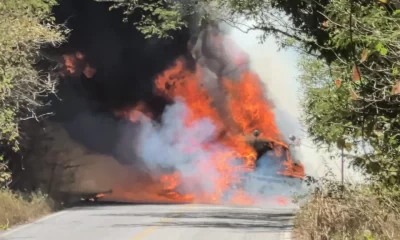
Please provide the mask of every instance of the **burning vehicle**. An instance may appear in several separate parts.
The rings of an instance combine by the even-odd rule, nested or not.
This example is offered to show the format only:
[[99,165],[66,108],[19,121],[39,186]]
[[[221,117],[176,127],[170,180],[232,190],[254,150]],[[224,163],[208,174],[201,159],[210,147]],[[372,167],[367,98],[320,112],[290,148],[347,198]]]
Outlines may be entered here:
[[[63,49],[61,69],[65,78],[75,79],[68,84],[75,84],[88,93],[86,115],[79,113],[73,118],[67,113],[68,120],[63,120],[71,136],[78,141],[92,147],[96,151],[113,154],[115,158],[130,169],[132,178],[114,187],[111,192],[101,195],[100,200],[183,202],[253,204],[259,198],[246,191],[245,182],[259,174],[266,176],[261,182],[265,185],[272,183],[273,179],[292,179],[300,181],[304,176],[304,167],[291,153],[291,145],[285,142],[275,122],[274,107],[260,78],[250,67],[249,56],[234,43],[220,28],[217,22],[209,21],[198,28],[182,31],[171,40],[154,39],[147,40],[131,26],[122,23],[120,15],[108,12],[109,6],[88,1],[91,7],[85,6],[79,1],[70,1],[83,10],[81,15],[75,10],[76,19],[68,46]],[[78,97],[73,97],[75,109],[86,105],[78,102]],[[62,13],[57,13],[61,23],[69,18],[68,14],[61,18]],[[106,118],[108,123],[96,124]],[[96,102],[95,107],[89,106],[92,102]],[[89,11],[98,11],[94,15]],[[267,174],[261,174],[263,168]],[[96,18],[86,16],[102,16]]]
[[[178,59],[175,64],[157,77],[155,81],[156,88],[155,93],[171,102],[175,100],[182,102],[190,110],[181,115],[183,128],[189,129],[205,119],[210,120],[214,128],[212,133],[206,142],[195,138],[188,138],[190,143],[187,149],[183,149],[184,154],[191,154],[195,152],[190,148],[199,148],[207,152],[218,144],[230,149],[214,152],[209,159],[215,165],[211,167],[220,174],[216,182],[220,184],[210,196],[198,196],[190,194],[185,194],[185,186],[180,186],[186,177],[181,178],[182,169],[176,168],[168,169],[171,173],[160,176],[168,187],[162,192],[174,200],[198,200],[202,202],[218,202],[226,197],[226,193],[231,192],[233,186],[236,196],[229,195],[237,203],[248,203],[254,201],[243,192],[247,182],[262,179],[264,185],[270,186],[277,181],[282,185],[292,181],[292,185],[299,186],[304,176],[304,168],[299,159],[293,157],[292,153],[295,146],[284,142],[274,121],[274,114],[270,103],[265,96],[263,85],[260,79],[249,67],[249,61],[247,55],[236,46],[232,40],[221,34],[216,25],[207,25],[199,34],[197,38],[192,38],[188,45],[196,64],[193,71],[187,65],[187,59],[183,58]],[[153,118],[154,114],[143,101],[132,108],[116,114],[135,123],[148,122]],[[262,174],[264,166],[261,162],[265,160],[274,163],[268,165],[266,173]],[[197,168],[201,164],[194,164],[193,168]],[[189,158],[189,162],[199,160]],[[194,181],[193,185],[199,184]]]

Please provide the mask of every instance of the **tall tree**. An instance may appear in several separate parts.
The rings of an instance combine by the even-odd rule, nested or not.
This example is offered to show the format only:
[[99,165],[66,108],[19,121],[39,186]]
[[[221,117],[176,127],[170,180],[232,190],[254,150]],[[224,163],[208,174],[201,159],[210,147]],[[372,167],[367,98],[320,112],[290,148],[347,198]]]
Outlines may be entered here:
[[[303,74],[300,79],[306,89],[304,101],[305,117],[310,124],[308,128],[310,135],[318,142],[350,146],[359,152],[353,163],[387,186],[396,186],[400,181],[400,130],[399,119],[400,113],[399,82],[399,65],[400,61],[399,48],[400,27],[399,23],[400,11],[376,2],[368,4],[343,0],[335,0],[328,4],[322,14],[328,19],[325,25],[329,36],[329,42],[322,47],[333,50],[337,57],[324,69],[329,69],[330,85],[323,76],[312,67],[319,63],[313,62],[309,65],[303,65]],[[314,78],[321,79],[311,84],[309,80]],[[344,49],[350,53],[346,55],[340,53]]]
[[[36,117],[35,110],[39,107],[43,106],[42,97],[54,91],[55,82],[45,73],[37,70],[34,65],[40,58],[40,47],[47,44],[58,44],[64,40],[63,27],[54,24],[54,20],[51,15],[52,7],[58,2],[55,0],[2,0],[0,3],[0,75],[0,141],[3,150],[5,146],[11,146],[18,151],[19,123],[22,119]],[[4,173],[5,168],[5,164],[0,162],[0,184],[9,176]]]

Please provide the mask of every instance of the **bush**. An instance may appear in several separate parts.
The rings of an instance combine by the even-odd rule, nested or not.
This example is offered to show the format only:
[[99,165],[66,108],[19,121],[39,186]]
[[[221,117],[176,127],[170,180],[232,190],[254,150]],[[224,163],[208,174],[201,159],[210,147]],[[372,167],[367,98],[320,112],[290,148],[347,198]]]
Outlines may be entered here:
[[371,191],[369,186],[357,186],[347,185],[342,189],[340,185],[330,182],[326,182],[323,186],[315,190],[302,205],[296,216],[294,234],[296,238],[300,240],[305,239],[321,240],[334,239],[364,239],[368,240],[379,239],[400,239],[400,223],[399,214],[400,208],[398,202],[391,197]]
[[27,194],[28,193],[14,192],[3,188],[0,192],[0,228],[5,230],[12,226],[19,224],[25,223],[31,221],[48,214],[54,210],[54,202],[45,195],[40,192],[33,193]]
[[43,105],[41,98],[54,91],[54,82],[48,78],[47,74],[36,70],[33,66],[40,58],[39,50],[44,45],[61,43],[64,39],[62,26],[56,25],[51,15],[51,9],[57,2],[54,0],[4,0],[0,2],[0,15],[2,16],[0,20],[0,52],[2,53],[0,57],[0,140],[15,142],[18,136],[18,122],[22,118],[36,117],[35,113],[35,109]]
[[2,0],[0,3],[0,74],[0,187],[6,185],[9,181],[10,177],[7,171],[6,167],[8,159],[3,159],[4,155],[5,149],[19,150],[20,129],[19,122],[25,119],[34,118],[39,119],[35,111],[46,104],[42,100],[49,94],[55,92],[55,81],[49,77],[48,73],[42,71],[38,71],[34,66],[41,59],[40,48],[45,45],[56,45],[64,41],[66,32],[64,26],[55,24],[55,19],[51,16],[52,7],[57,4],[57,0]]

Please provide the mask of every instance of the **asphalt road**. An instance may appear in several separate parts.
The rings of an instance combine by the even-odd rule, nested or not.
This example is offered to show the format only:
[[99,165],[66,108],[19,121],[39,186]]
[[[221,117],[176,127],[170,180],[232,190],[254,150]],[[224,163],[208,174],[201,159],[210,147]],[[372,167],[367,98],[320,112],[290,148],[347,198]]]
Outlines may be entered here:
[[31,240],[93,240],[173,240],[177,239],[182,240],[234,240],[238,239],[245,240],[255,239],[272,240],[290,239],[290,232],[293,210],[287,209],[236,207],[204,205],[177,205],[155,204],[101,205],[86,205],[65,210],[30,224],[24,225],[0,234],[0,240],[26,239]]

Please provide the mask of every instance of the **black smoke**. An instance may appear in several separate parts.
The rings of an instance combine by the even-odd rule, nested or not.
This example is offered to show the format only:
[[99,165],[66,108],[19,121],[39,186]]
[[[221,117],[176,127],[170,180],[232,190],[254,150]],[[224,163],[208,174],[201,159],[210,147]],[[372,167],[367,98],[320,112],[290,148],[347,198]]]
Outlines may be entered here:
[[[199,14],[188,20],[191,27],[170,33],[171,37],[162,39],[155,37],[147,39],[135,27],[133,23],[138,22],[145,12],[137,11],[129,17],[129,22],[123,22],[123,10],[109,10],[111,3],[99,2],[92,0],[61,0],[59,5],[54,10],[54,15],[58,23],[62,23],[72,30],[67,42],[58,48],[47,49],[49,55],[61,56],[65,54],[72,54],[79,51],[85,56],[85,61],[97,70],[93,77],[87,78],[84,74],[76,77],[64,77],[60,83],[58,96],[61,100],[55,97],[52,100],[52,109],[55,113],[53,120],[63,123],[72,138],[95,152],[112,155],[122,163],[140,164],[139,157],[135,152],[134,147],[140,126],[127,120],[115,117],[113,111],[127,107],[132,107],[140,101],[145,103],[155,115],[155,121],[160,120],[165,107],[171,103],[167,100],[154,94],[154,81],[156,76],[175,63],[176,58],[185,58],[186,69],[194,69],[197,63],[204,71],[203,84],[214,100],[213,105],[218,110],[224,121],[228,126],[235,127],[228,110],[226,100],[228,96],[224,92],[220,80],[225,77],[235,81],[239,80],[242,72],[249,69],[249,60],[246,54],[229,41],[221,36],[221,30],[218,23],[211,21],[196,28]],[[262,152],[260,156],[269,148],[262,147]],[[269,146],[266,142],[262,145]]]
[[[123,22],[123,15],[122,10],[109,10],[110,3],[103,3],[92,0],[60,0],[58,6],[54,8],[54,15],[58,23],[65,24],[71,31],[66,43],[57,48],[47,49],[48,54],[60,56],[78,51],[85,55],[85,61],[97,70],[93,78],[88,79],[85,75],[62,78],[58,87],[58,96],[51,99],[52,105],[52,111],[56,113],[52,120],[62,122],[73,139],[83,144],[94,151],[113,155],[121,162],[132,162],[134,155],[129,146],[121,148],[122,136],[135,136],[135,125],[125,120],[116,118],[111,110],[132,106],[140,101],[144,101],[154,113],[162,113],[164,108],[169,102],[163,98],[157,97],[154,93],[154,80],[156,76],[170,66],[178,57],[186,56],[190,63],[190,57],[187,47],[191,30],[185,29],[170,33],[172,38],[165,39],[156,38],[146,39],[135,27],[133,23],[139,20],[143,12],[137,12],[130,16],[128,22]],[[125,139],[124,142],[133,142]],[[133,134],[127,134],[130,130]]]
[[189,28],[171,33],[172,38],[164,39],[156,38],[146,39],[132,24],[141,18],[141,12],[132,15],[127,23],[122,22],[122,10],[109,10],[110,3],[96,2],[92,0],[64,0],[53,10],[58,23],[66,23],[68,28],[73,30],[67,43],[62,46],[65,52],[72,51],[80,51],[86,56],[86,60],[98,70],[93,80],[81,79],[84,87],[91,95],[92,99],[96,99],[109,107],[117,108],[128,104],[133,104],[140,100],[150,101],[153,94],[153,80],[156,75],[164,70],[178,57],[188,53],[187,45],[190,35]]

